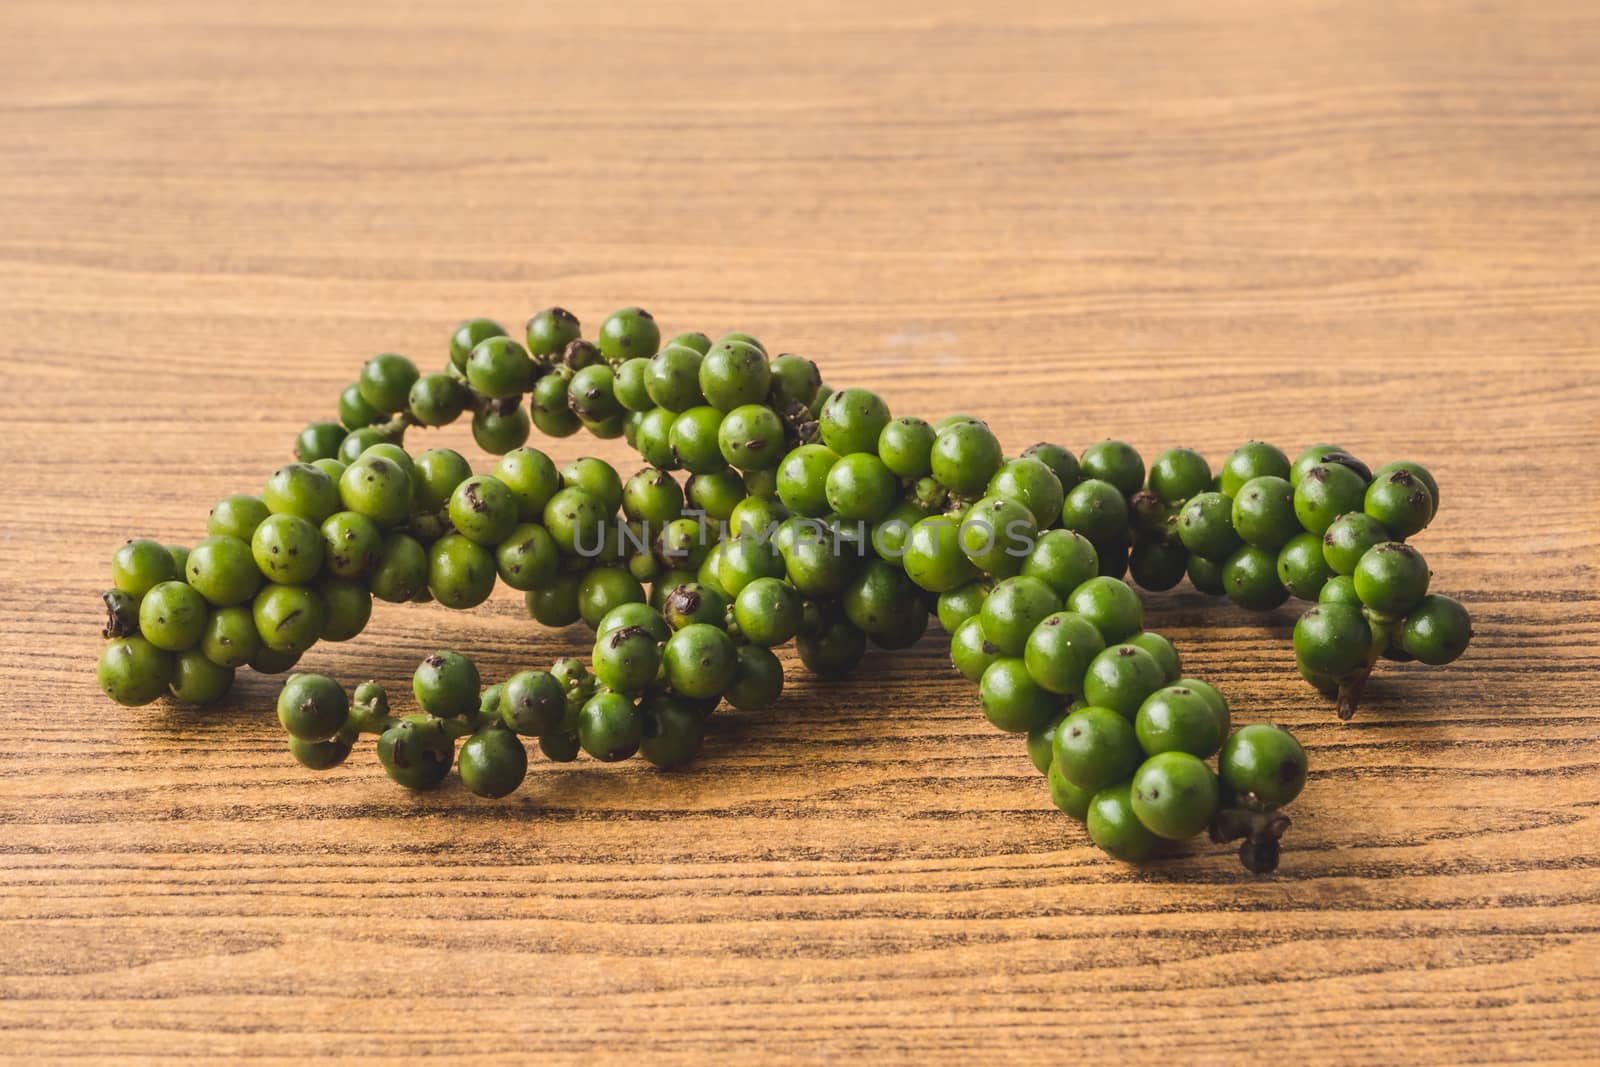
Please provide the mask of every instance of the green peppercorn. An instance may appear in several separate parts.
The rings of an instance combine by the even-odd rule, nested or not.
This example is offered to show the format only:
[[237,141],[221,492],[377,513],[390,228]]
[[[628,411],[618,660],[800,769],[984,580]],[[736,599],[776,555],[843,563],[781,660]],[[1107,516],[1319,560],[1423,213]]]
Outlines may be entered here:
[[660,343],[660,330],[650,313],[638,307],[626,307],[613,312],[602,324],[597,340],[600,353],[608,360],[615,362],[634,357],[650,356],[656,352]]
[[1219,794],[1216,776],[1201,758],[1184,751],[1164,751],[1150,757],[1133,773],[1131,802],[1135,815],[1144,826],[1157,836],[1171,840],[1182,840],[1198,834],[1208,826],[1217,810]]
[[1176,506],[1207,490],[1212,477],[1208,462],[1197,452],[1188,448],[1174,448],[1161,453],[1150,465],[1147,486],[1163,502]]
[[492,592],[498,569],[496,558],[489,550],[458,533],[450,533],[435,542],[427,549],[428,566],[427,588],[438,602],[453,609],[466,610],[483,603]]
[[389,777],[401,785],[414,790],[435,789],[446,776],[455,757],[454,742],[438,719],[423,715],[405,716],[382,732],[377,743],[379,760]]
[[142,636],[129,636],[110,640],[104,648],[97,665],[97,680],[103,691],[117,703],[127,706],[139,706],[151,703],[166,693],[175,673],[175,660],[171,653],[158,648]]
[[535,357],[552,357],[560,354],[572,343],[581,338],[581,327],[578,318],[564,308],[552,307],[540,311],[528,320],[525,331],[528,352]]
[[1306,600],[1316,600],[1325,582],[1334,575],[1325,558],[1323,538],[1311,532],[1303,532],[1289,540],[1279,551],[1277,559],[1277,570],[1279,581],[1291,596]]
[[457,762],[463,785],[474,795],[492,799],[506,796],[515,790],[525,778],[528,763],[526,748],[514,733],[497,725],[492,725],[478,731],[463,744]]
[[1060,708],[1061,698],[1033,682],[1022,658],[1001,655],[988,665],[980,680],[980,701],[984,715],[995,726],[1008,732],[1025,733],[1034,729],[1050,718]]
[[1143,608],[1137,594],[1121,580],[1102,576],[1089,579],[1073,590],[1066,602],[1067,609],[1085,618],[1098,629],[1108,645],[1122,641],[1143,630]]
[[290,677],[280,692],[277,703],[277,712],[280,723],[291,736],[306,741],[319,741],[331,737],[345,726],[349,711],[349,701],[342,687],[333,679],[317,674],[297,674]]
[[1276,553],[1246,544],[1231,554],[1223,565],[1221,575],[1226,594],[1232,602],[1250,610],[1267,611],[1280,605],[1288,598],[1288,592],[1278,578]]
[[1360,558],[1352,576],[1356,592],[1363,604],[1376,611],[1394,615],[1404,615],[1415,607],[1427,592],[1431,574],[1423,555],[1413,547],[1399,542],[1386,542],[1370,549]]
[[1003,454],[998,438],[982,423],[961,423],[937,434],[931,450],[930,461],[932,475],[939,484],[957,495],[971,497],[982,491],[989,483],[1003,463]]
[[1290,462],[1283,452],[1274,446],[1261,442],[1247,442],[1230,454],[1219,473],[1220,492],[1231,498],[1236,498],[1244,484],[1254,478],[1264,476],[1274,476],[1287,479],[1291,471]]
[[1139,453],[1125,442],[1108,439],[1091,446],[1083,452],[1079,459],[1081,472],[1084,477],[1103,481],[1113,485],[1126,497],[1139,491],[1145,480],[1145,466]]
[[1430,665],[1442,665],[1453,661],[1464,651],[1472,636],[1470,615],[1460,603],[1450,597],[1429,593],[1410,609],[1394,638],[1399,648],[1417,660]]
[[1087,811],[1086,824],[1091,840],[1111,857],[1128,862],[1140,862],[1153,856],[1160,848],[1161,840],[1144,825],[1135,814],[1132,797],[1132,781],[1125,781],[1099,790],[1093,795]]
[[1218,761],[1221,778],[1226,789],[1233,795],[1240,797],[1252,796],[1266,807],[1279,807],[1295,799],[1303,789],[1306,779],[1307,762],[1304,750],[1287,730],[1267,724],[1250,724],[1233,733],[1223,745]]
[[[238,494],[225,497],[213,506],[208,516],[207,533],[214,536],[231,536],[248,543],[255,529],[270,513],[265,504],[259,497]],[[130,589],[126,590],[141,596],[143,589]],[[145,588],[155,582],[149,582]]]

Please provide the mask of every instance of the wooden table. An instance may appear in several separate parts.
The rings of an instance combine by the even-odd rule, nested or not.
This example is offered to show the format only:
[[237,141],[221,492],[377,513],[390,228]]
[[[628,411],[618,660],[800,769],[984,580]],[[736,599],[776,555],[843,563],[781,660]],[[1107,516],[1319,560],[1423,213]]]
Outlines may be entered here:
[[[613,5],[7,2],[0,10],[0,347],[8,389],[0,515],[0,637],[8,724],[0,756],[0,1057],[45,1061],[457,1056],[505,1061],[897,1058],[1461,1061],[1600,1058],[1600,587],[1600,387],[1600,23],[1591,4],[1179,3]],[[480,312],[512,321],[559,302],[593,326],[615,305],[648,305],[669,331],[745,329],[821,361],[831,382],[877,387],[900,413],[980,412],[1013,449],[1046,437],[1076,448],[1114,434],[1146,451],[1187,443],[1218,459],[1242,439],[1337,440],[1375,460],[1418,457],[1443,481],[1443,510],[1422,539],[1437,587],[1471,603],[1479,634],[1466,659],[1446,669],[1388,668],[1347,726],[1293,674],[1290,606],[1263,620],[1185,590],[1146,597],[1152,624],[1175,635],[1191,668],[1232,693],[1239,718],[1288,723],[1310,747],[1314,768],[1278,875],[1257,879],[1210,845],[1140,870],[1104,860],[1054,809],[1016,740],[986,727],[936,632],[909,653],[875,655],[849,683],[795,682],[772,714],[729,715],[692,772],[539,762],[511,800],[404,793],[385,780],[367,743],[344,769],[316,777],[291,763],[271,711],[276,682],[246,674],[220,709],[116,708],[92,679],[109,553],[126,536],[194,541],[213,499],[257,486],[372,352],[394,348],[437,366],[454,322]],[[479,611],[382,607],[362,639],[308,658],[317,670],[399,687],[429,649],[470,649],[494,677],[587,648],[583,631],[543,632],[505,590]],[[550,448],[636,463],[622,448],[573,439]]]

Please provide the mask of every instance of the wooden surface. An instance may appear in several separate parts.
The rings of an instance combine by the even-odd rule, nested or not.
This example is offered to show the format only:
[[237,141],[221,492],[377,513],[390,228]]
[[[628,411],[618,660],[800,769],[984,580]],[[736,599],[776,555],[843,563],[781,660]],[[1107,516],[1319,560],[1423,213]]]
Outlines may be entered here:
[[[7,691],[0,796],[0,1056],[18,1061],[473,1057],[516,1063],[611,1056],[685,1062],[921,1056],[1047,1060],[1585,1061],[1600,1058],[1600,589],[1596,588],[1600,429],[1600,19],[1591,3],[1224,3],[482,5],[8,1],[0,7],[0,357],[8,386],[0,499],[0,680]],[[830,381],[878,387],[899,413],[981,413],[1009,446],[1121,436],[1147,451],[1188,443],[1218,459],[1242,439],[1341,441],[1371,459],[1420,458],[1443,482],[1443,511],[1421,540],[1439,588],[1470,602],[1479,634],[1466,659],[1446,669],[1387,668],[1358,720],[1343,727],[1292,671],[1288,608],[1263,621],[1185,591],[1146,598],[1151,619],[1248,719],[1291,724],[1314,761],[1280,872],[1256,879],[1209,845],[1139,871],[1102,859],[1050,801],[1017,742],[986,727],[936,633],[907,654],[878,654],[847,684],[796,681],[772,714],[729,716],[692,773],[540,762],[512,800],[404,793],[382,777],[369,743],[342,770],[316,777],[291,763],[270,710],[275,682],[246,675],[220,710],[119,709],[98,694],[92,673],[109,552],[128,535],[192,542],[214,498],[258,486],[369,353],[394,348],[436,365],[453,322],[479,312],[511,322],[558,301],[592,324],[625,302],[653,308],[668,331],[745,329],[820,360]],[[472,650],[494,677],[585,647],[582,632],[544,633],[505,591],[475,613],[383,606],[361,640],[307,658],[314,669],[402,686],[419,657],[439,645]],[[633,461],[619,448],[569,440],[551,451]]]

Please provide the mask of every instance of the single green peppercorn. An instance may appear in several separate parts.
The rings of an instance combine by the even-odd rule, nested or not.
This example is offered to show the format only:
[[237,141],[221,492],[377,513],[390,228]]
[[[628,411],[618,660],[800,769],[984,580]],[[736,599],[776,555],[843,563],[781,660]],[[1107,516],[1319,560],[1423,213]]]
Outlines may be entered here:
[[515,675],[505,683],[501,693],[499,714],[506,727],[525,736],[543,736],[557,729],[562,723],[566,705],[566,690],[554,676],[545,671],[524,671]]
[[198,644],[204,631],[208,612],[207,600],[185,582],[173,580],[159,583],[146,592],[139,604],[139,630],[143,637],[157,649],[173,652],[184,651]]
[[1371,652],[1372,634],[1365,617],[1357,607],[1338,603],[1322,603],[1306,611],[1296,623],[1293,633],[1293,645],[1297,661],[1313,674],[1336,680],[1366,666]]
[[959,524],[947,516],[931,516],[914,524],[907,536],[902,563],[907,574],[920,587],[931,592],[940,593],[957,588],[977,579],[980,573],[961,551]]
[[627,411],[641,413],[650,410],[656,406],[654,401],[650,398],[645,381],[649,365],[649,358],[635,357],[621,362],[614,370],[612,392],[617,402]]
[[530,318],[526,324],[525,333],[528,353],[537,357],[551,357],[559,355],[573,342],[581,339],[581,327],[578,318],[564,308],[552,307],[540,311]]
[[1147,828],[1135,814],[1132,796],[1132,781],[1126,781],[1099,790],[1093,795],[1087,811],[1086,824],[1091,840],[1111,857],[1128,862],[1140,862],[1149,858],[1159,850],[1162,840]]
[[460,483],[451,495],[448,510],[451,523],[461,535],[478,544],[491,547],[504,541],[518,524],[519,508],[517,500],[503,483],[491,476],[474,476]]
[[1410,611],[1422,600],[1428,589],[1431,573],[1423,556],[1414,547],[1398,542],[1386,542],[1370,549],[1360,558],[1352,576],[1356,592],[1364,605],[1377,611],[1393,615],[1403,615]]
[[1065,528],[1079,532],[1097,546],[1113,543],[1120,537],[1125,537],[1129,521],[1127,502],[1120,490],[1111,483],[1096,479],[1088,479],[1077,483],[1065,496],[1060,521]]
[[1237,449],[1228,457],[1219,473],[1219,484],[1221,492],[1231,498],[1236,498],[1244,484],[1254,478],[1264,476],[1273,476],[1288,479],[1291,469],[1290,462],[1283,452],[1274,446],[1261,442],[1248,442]]
[[1294,491],[1294,511],[1300,525],[1312,533],[1322,534],[1341,516],[1361,509],[1366,487],[1365,480],[1349,467],[1339,463],[1320,463],[1306,469]]
[[1052,803],[1063,813],[1080,822],[1085,820],[1094,794],[1071,783],[1065,778],[1057,767],[1053,764],[1048,768],[1047,779]]
[[673,344],[664,348],[651,358],[645,372],[645,387],[648,395],[655,404],[673,413],[682,412],[705,403],[705,398],[699,387],[699,372],[705,354],[685,345]]
[[444,426],[456,420],[465,410],[468,398],[467,390],[458,379],[449,373],[435,373],[424,374],[413,384],[408,395],[407,409],[412,417],[421,425],[433,427]]
[[291,736],[304,741],[319,741],[331,737],[345,726],[349,711],[349,701],[342,687],[333,679],[319,674],[297,674],[290,677],[280,692],[277,703],[277,712],[280,723]]
[[783,687],[783,672],[781,662],[768,648],[752,645],[740,646],[736,651],[736,667],[733,679],[726,692],[727,703],[741,710],[760,710],[769,707],[778,699]]
[[1435,511],[1435,503],[1427,482],[1409,467],[1397,466],[1380,477],[1376,477],[1367,488],[1361,506],[1365,513],[1383,525],[1398,539],[1410,537],[1427,526]]
[[574,372],[569,368],[562,366],[539,378],[533,385],[529,409],[532,421],[545,435],[558,438],[570,436],[582,428],[581,419],[569,408],[569,388]]
[[1092,622],[1083,616],[1067,611],[1058,611],[1044,617],[1026,637],[1023,657],[1030,676],[1042,688],[1059,695],[1072,696],[1082,692],[1084,677],[1090,664],[1106,646],[1100,632]]
[[451,335],[449,346],[449,354],[450,362],[457,371],[465,373],[469,354],[481,342],[491,337],[507,335],[505,329],[491,319],[479,317],[465,320],[458,325]]
[[730,518],[734,509],[745,496],[743,478],[730,468],[711,473],[691,475],[685,486],[685,493],[688,503],[707,517],[718,522],[725,522]]
[[1098,559],[1092,543],[1082,534],[1072,530],[1055,529],[1042,533],[1021,568],[1021,575],[1040,579],[1052,587],[1060,597],[1066,598],[1083,583],[1096,576],[1098,571]]
[[1277,559],[1277,570],[1279,581],[1291,596],[1306,600],[1316,600],[1325,582],[1334,575],[1325,558],[1323,538],[1311,532],[1303,532],[1293,538],[1280,549]]
[[779,498],[785,507],[796,515],[816,517],[826,514],[830,508],[826,492],[827,477],[841,457],[823,445],[807,444],[794,449],[782,460],[778,468],[776,488]]
[[492,592],[498,571],[496,558],[489,550],[457,532],[443,536],[428,548],[427,589],[440,604],[456,610],[466,610],[483,603]]
[[1113,485],[1126,497],[1139,491],[1145,480],[1145,466],[1139,453],[1125,442],[1109,439],[1091,446],[1084,451],[1079,459],[1081,473],[1084,477],[1103,481]]
[[175,660],[172,654],[157,647],[141,635],[112,639],[105,645],[97,665],[97,680],[103,691],[116,702],[125,706],[139,706],[151,703],[166,693],[175,673]]
[[345,762],[353,748],[355,738],[342,732],[333,737],[317,741],[305,741],[291,736],[288,741],[288,747],[292,756],[301,766],[314,771],[329,770]]
[[776,413],[761,404],[746,404],[732,409],[720,422],[717,437],[719,450],[726,463],[746,471],[774,469],[785,455],[785,438],[783,424]]
[[428,553],[417,540],[403,533],[391,533],[384,536],[368,572],[368,584],[374,596],[389,603],[403,603],[411,600],[418,591],[426,587],[428,572]]
[[745,639],[756,645],[770,647],[783,644],[798,633],[802,616],[801,595],[791,586],[775,577],[753,579],[741,588],[736,595],[733,606],[735,621]]
[[1051,764],[1065,780],[1082,790],[1092,793],[1128,778],[1144,758],[1133,726],[1127,718],[1108,708],[1090,705],[1080,708],[1067,715],[1055,731]]
[[1321,549],[1325,562],[1334,574],[1351,575],[1363,554],[1376,545],[1393,539],[1381,523],[1360,511],[1353,511],[1338,518],[1326,528],[1321,540]]
[[301,431],[297,438],[295,449],[296,458],[303,463],[311,463],[317,460],[335,458],[347,431],[338,422],[320,421],[311,423]]
[[[231,536],[248,543],[255,529],[270,513],[265,504],[259,497],[237,494],[223,498],[213,506],[208,516],[207,534],[219,536]],[[143,589],[130,589],[126,590],[142,596]],[[120,583],[117,588],[125,588]],[[141,542],[129,542],[136,545]]]
[[1057,521],[1061,514],[1065,499],[1065,491],[1055,473],[1042,461],[1032,458],[1021,458],[1005,462],[990,480],[987,490],[989,496],[1010,500],[1027,508],[1038,525],[1047,527]]
[[802,632],[796,636],[795,646],[802,663],[815,674],[825,679],[837,679],[849,673],[860,661],[865,651],[867,641],[865,633],[843,618],[825,620],[820,628],[812,632]]
[[157,585],[180,577],[171,555],[161,543],[147,539],[132,539],[119,546],[113,556],[112,565],[113,583],[116,588],[135,597],[142,597]]
[[1062,702],[1058,696],[1042,688],[1033,681],[1022,658],[1002,656],[991,661],[980,679],[980,701],[984,715],[993,725],[1006,732],[1023,733],[1031,731],[1049,719],[1059,708]]
[[1176,506],[1207,490],[1212,476],[1208,462],[1197,452],[1188,448],[1174,448],[1161,453],[1150,466],[1146,487],[1164,502]]
[[476,666],[469,658],[452,651],[440,650],[423,659],[413,675],[413,691],[419,705],[427,712],[442,717],[465,715],[477,708],[481,679]]
[[259,647],[259,636],[256,631],[252,614],[248,606],[238,605],[215,610],[208,616],[199,646],[201,652],[210,660],[219,666],[231,668],[246,666]]
[[353,581],[328,578],[317,583],[316,591],[325,608],[326,616],[319,639],[334,642],[349,640],[362,632],[370,620],[373,599],[364,584]]
[[721,696],[732,682],[736,668],[735,647],[726,633],[716,627],[702,623],[693,623],[678,630],[664,645],[663,656],[667,680],[678,694],[694,699],[705,699]]
[[1280,605],[1288,598],[1288,592],[1278,578],[1276,553],[1247,544],[1235,551],[1223,565],[1221,575],[1225,591],[1230,600],[1240,606],[1253,611],[1267,611]]
[[770,362],[771,382],[771,397],[780,408],[785,403],[807,406],[813,402],[821,382],[819,370],[813,361],[793,354],[782,354]]
[[1335,463],[1348,467],[1365,482],[1371,479],[1371,473],[1368,467],[1341,446],[1328,444],[1312,445],[1301,452],[1293,462],[1288,479],[1296,487],[1311,468],[1322,463]]
[[367,427],[383,418],[383,413],[365,400],[361,393],[359,383],[351,383],[341,393],[338,405],[339,422],[350,432]]
[[959,626],[951,636],[951,659],[954,666],[969,682],[979,682],[988,666],[1000,656],[1000,649],[985,639],[980,618],[975,615]]
[[339,483],[340,496],[345,509],[364,515],[380,526],[391,527],[402,523],[409,517],[412,497],[412,481],[406,470],[388,457],[365,455],[356,460],[345,472]]
[[896,477],[877,456],[867,453],[842,456],[829,470],[824,484],[825,498],[830,508],[842,518],[876,522],[895,505],[899,487]]
[[600,352],[607,360],[615,362],[634,357],[646,357],[655,354],[660,344],[660,329],[649,312],[637,307],[626,307],[613,312],[602,324],[597,340]]
[[978,494],[987,486],[1003,463],[1003,453],[997,437],[982,423],[961,423],[938,433],[932,447],[930,459],[932,475],[937,482],[952,493],[969,498]]
[[1185,576],[1191,556],[1181,543],[1158,537],[1140,537],[1135,539],[1128,560],[1130,577],[1142,588],[1158,592],[1174,588]]
[[978,614],[988,593],[987,583],[977,581],[938,594],[936,610],[941,627],[951,634],[966,620]]
[[211,536],[199,542],[189,554],[184,576],[190,586],[212,604],[221,607],[246,603],[255,595],[262,581],[261,571],[257,567],[250,545],[234,536]]
[[1060,445],[1046,442],[1041,442],[1030,446],[1021,452],[1022,458],[1032,458],[1044,463],[1055,473],[1062,486],[1064,491],[1068,491],[1082,479],[1080,466],[1074,454]]
[[1097,706],[1110,708],[1132,721],[1143,701],[1167,682],[1166,674],[1157,659],[1145,649],[1131,644],[1110,645],[1094,657],[1084,675],[1082,692],[1085,702]]
[[839,391],[831,395],[823,406],[818,422],[822,443],[839,456],[861,453],[875,453],[879,437],[890,420],[890,413],[886,404],[877,394],[865,389],[853,388]]
[[1207,595],[1217,596],[1225,594],[1225,586],[1222,579],[1222,565],[1197,555],[1190,555],[1187,563],[1186,574],[1195,589]]
[[705,718],[692,703],[672,694],[651,692],[640,702],[639,709],[643,723],[643,738],[638,751],[648,762],[661,769],[675,768],[691,761],[698,753],[702,745],[705,731]]
[[1177,524],[1178,535],[1186,548],[1193,554],[1215,562],[1223,562],[1243,543],[1233,525],[1233,499],[1223,494],[1214,492],[1205,492],[1195,496],[1186,504],[1180,513]]
[[583,750],[591,756],[603,762],[617,762],[627,759],[637,751],[643,739],[644,719],[631,699],[618,693],[602,691],[583,704],[578,721],[578,736]]
[[1085,618],[1098,629],[1108,645],[1120,642],[1143,630],[1143,608],[1137,594],[1123,582],[1114,578],[1099,576],[1087,580],[1072,591],[1066,602],[1067,609]]
[[457,762],[463,785],[474,795],[492,799],[506,796],[515,790],[525,778],[528,763],[526,748],[515,734],[498,726],[491,726],[477,732],[463,744]]
[[405,409],[409,392],[419,375],[417,368],[409,359],[395,353],[384,353],[370,359],[363,367],[357,383],[357,389],[362,399],[379,413],[396,413]]
[[290,514],[274,514],[258,526],[252,539],[251,550],[254,561],[260,572],[272,581],[290,585],[304,584],[315,577],[322,567],[324,549],[320,530],[306,519]]
[[446,776],[455,757],[454,742],[439,720],[425,715],[412,715],[403,718],[383,731],[377,743],[379,761],[390,778],[403,786],[415,790],[435,789]]
[[599,566],[583,575],[578,588],[578,607],[581,620],[595,628],[610,611],[625,603],[645,603],[646,597],[642,585],[626,569],[613,566]]
[[1135,645],[1150,653],[1158,662],[1168,683],[1174,682],[1181,675],[1182,669],[1181,659],[1176,649],[1169,640],[1156,632],[1145,631],[1130,636],[1124,643]]
[[1266,549],[1277,549],[1302,530],[1296,516],[1296,491],[1285,478],[1270,475],[1255,478],[1245,483],[1233,500],[1231,518],[1233,529],[1247,544]]
[[1432,507],[1430,518],[1437,513],[1439,501],[1439,486],[1433,475],[1422,465],[1413,461],[1402,460],[1385,464],[1372,474],[1371,481],[1383,480],[1398,471],[1404,471],[1421,481],[1428,490]]
[[712,473],[728,466],[719,446],[718,435],[723,415],[715,408],[705,404],[683,412],[675,419],[669,432],[669,441],[675,464],[693,473]]
[[891,420],[881,429],[877,445],[877,453],[887,467],[898,477],[913,479],[925,477],[932,473],[931,454],[936,435],[933,427],[924,420],[916,417],[906,416]]
[[1149,757],[1134,773],[1132,781],[1132,805],[1135,815],[1144,826],[1157,836],[1171,840],[1182,840],[1198,834],[1209,825],[1218,807],[1218,786],[1216,776],[1201,758],[1184,751],[1165,751]]
[[1147,756],[1169,751],[1185,752],[1203,759],[1217,752],[1223,740],[1223,731],[1210,697],[1182,684],[1174,684],[1152,693],[1141,705],[1133,722],[1140,747]]
[[1317,599],[1319,603],[1335,603],[1346,604],[1358,608],[1363,606],[1356,592],[1353,579],[1346,575],[1335,575],[1325,583],[1319,592]]
[[365,427],[350,432],[341,443],[337,459],[347,465],[353,463],[369,448],[375,445],[391,441],[395,435],[387,431],[374,427]]
[[1044,619],[1061,610],[1061,599],[1050,586],[1038,579],[1018,576],[999,582],[984,601],[980,614],[987,639],[999,647],[1004,655],[1011,657],[1023,657],[1031,633]]
[[615,396],[615,376],[611,367],[603,363],[578,369],[571,379],[568,389],[568,406],[586,422],[605,420],[620,414],[624,409]]
[[1447,596],[1429,593],[1411,608],[1394,637],[1395,644],[1404,652],[1422,663],[1438,666],[1452,662],[1465,650],[1472,636],[1470,616],[1461,603]]
[[725,413],[744,405],[761,403],[767,397],[771,383],[771,372],[764,351],[742,340],[724,338],[712,346],[705,354],[698,370],[698,384],[708,403]]
[[1286,729],[1266,724],[1250,724],[1233,733],[1223,745],[1218,761],[1221,779],[1228,792],[1237,797],[1253,796],[1258,802],[1270,808],[1280,807],[1296,798],[1305,785],[1307,764],[1305,752],[1298,742]]

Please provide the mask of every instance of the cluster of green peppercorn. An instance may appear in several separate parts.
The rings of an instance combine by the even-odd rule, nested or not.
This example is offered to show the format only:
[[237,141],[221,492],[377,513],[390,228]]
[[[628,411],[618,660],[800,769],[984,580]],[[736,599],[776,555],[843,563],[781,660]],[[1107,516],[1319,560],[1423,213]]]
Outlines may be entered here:
[[[1173,449],[1150,466],[1124,443],[1105,441],[1076,456],[1057,444],[1037,444],[1011,460],[981,419],[895,417],[872,391],[829,389],[810,360],[768,352],[750,335],[681,334],[664,343],[649,313],[630,307],[608,317],[592,344],[569,312],[549,308],[528,321],[525,346],[487,318],[464,321],[452,335],[446,367],[425,375],[399,354],[374,356],[340,398],[338,420],[310,424],[261,494],[227,497],[212,510],[205,539],[189,550],[132,540],[115,553],[101,687],[122,704],[143,704],[169,692],[190,704],[219,700],[240,665],[271,673],[289,670],[316,640],[348,640],[367,625],[373,598],[474,607],[501,581],[524,592],[531,615],[550,627],[583,621],[597,630],[592,671],[572,659],[486,687],[467,658],[443,651],[424,660],[413,683],[420,714],[391,717],[385,694],[369,682],[348,699],[333,679],[295,674],[278,704],[296,759],[317,770],[340,764],[361,732],[376,732],[385,771],[412,789],[437,785],[454,761],[472,792],[502,797],[526,774],[526,736],[551,759],[644,757],[666,767],[693,757],[715,707],[764,708],[782,691],[782,668],[772,649],[794,639],[801,662],[825,678],[849,672],[871,643],[890,650],[915,644],[937,614],[958,670],[979,685],[983,714],[1000,729],[1022,734],[1055,799],[1109,853],[1132,861],[1197,832],[1238,840],[1247,867],[1271,870],[1287,819],[1279,811],[1304,785],[1305,754],[1285,730],[1263,725],[1232,731],[1227,703],[1209,684],[1183,677],[1171,642],[1143,629],[1141,602],[1121,576],[1164,590],[1184,577],[1254,608],[1321,594],[1294,634],[1302,672],[1320,688],[1355,691],[1379,654],[1444,663],[1466,644],[1466,614],[1406,570],[1417,506],[1379,485],[1433,485],[1418,465],[1394,465],[1363,481],[1358,502],[1324,468],[1359,469],[1341,450],[1323,447],[1291,465],[1270,445],[1239,449],[1215,480],[1197,453]],[[534,425],[548,436],[625,437],[649,465],[629,478],[591,457],[560,466],[526,442]],[[408,428],[445,425],[470,411],[476,443],[501,458],[491,474],[479,476],[452,450],[405,451]]]

